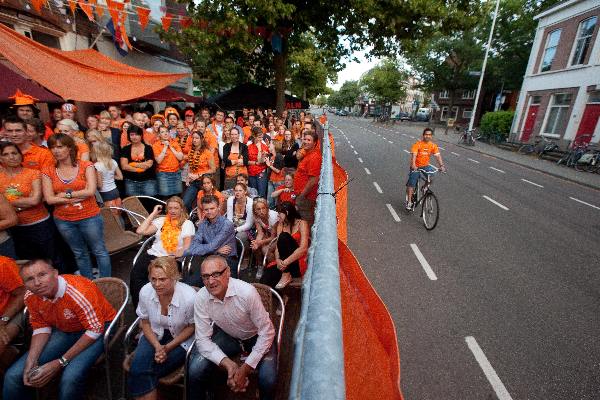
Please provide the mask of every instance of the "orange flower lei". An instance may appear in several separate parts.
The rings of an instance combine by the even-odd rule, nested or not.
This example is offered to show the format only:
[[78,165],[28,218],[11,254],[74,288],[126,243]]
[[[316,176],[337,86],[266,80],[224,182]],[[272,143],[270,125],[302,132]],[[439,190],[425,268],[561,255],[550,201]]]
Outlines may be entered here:
[[178,221],[171,220],[170,216],[166,216],[163,226],[161,229],[161,240],[164,248],[168,254],[175,254],[177,248],[179,236],[181,232],[181,227]]

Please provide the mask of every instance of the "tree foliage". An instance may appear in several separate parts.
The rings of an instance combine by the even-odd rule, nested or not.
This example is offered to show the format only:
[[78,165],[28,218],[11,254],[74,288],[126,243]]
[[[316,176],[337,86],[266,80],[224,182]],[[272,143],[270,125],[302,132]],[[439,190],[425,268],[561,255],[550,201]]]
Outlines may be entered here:
[[360,82],[366,93],[368,93],[377,103],[386,105],[396,102],[405,97],[406,93],[406,87],[405,83],[408,76],[407,72],[401,68],[397,60],[388,58],[365,73],[362,77]]
[[358,81],[345,81],[338,91],[336,91],[329,96],[327,103],[332,106],[338,108],[353,107],[356,101],[361,94],[361,90],[360,85]]

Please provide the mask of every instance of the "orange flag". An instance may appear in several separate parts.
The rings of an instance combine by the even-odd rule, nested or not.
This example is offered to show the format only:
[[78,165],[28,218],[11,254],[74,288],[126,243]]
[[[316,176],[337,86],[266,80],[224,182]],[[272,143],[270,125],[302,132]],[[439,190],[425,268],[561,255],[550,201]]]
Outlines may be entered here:
[[129,40],[125,25],[126,12],[122,12],[120,16],[121,17],[120,22],[120,27],[122,38],[125,43],[129,49],[132,49],[132,46]]
[[141,7],[137,7],[136,9],[138,17],[138,20],[140,24],[142,31],[144,31],[148,23],[151,10],[147,8]]
[[74,15],[76,10],[77,4],[76,0],[68,0],[70,10],[72,11],[72,15],[73,13]]
[[90,21],[94,21],[94,18],[91,4],[84,0],[80,2],[79,1],[79,5]]
[[167,13],[161,19],[162,25],[164,30],[167,31],[168,31],[171,25],[173,17],[171,14]]
[[190,17],[186,16],[180,19],[180,24],[181,28],[187,28],[191,26],[192,24],[192,20]]
[[31,0],[33,8],[39,13],[41,12],[41,10],[45,4],[46,4],[47,0]]

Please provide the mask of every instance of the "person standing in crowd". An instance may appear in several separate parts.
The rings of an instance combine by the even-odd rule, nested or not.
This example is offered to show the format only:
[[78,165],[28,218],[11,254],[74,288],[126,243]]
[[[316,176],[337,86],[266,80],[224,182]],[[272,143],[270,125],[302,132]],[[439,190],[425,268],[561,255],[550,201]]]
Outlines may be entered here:
[[29,350],[16,362],[8,370],[4,377],[3,398],[25,400],[35,398],[35,389],[44,387],[48,382],[62,371],[60,378],[58,400],[79,400],[85,397],[85,387],[89,369],[93,366],[104,350],[103,334],[117,313],[94,283],[83,277],[71,275],[59,275],[55,268],[42,259],[26,262],[21,268],[20,274],[26,287],[25,302],[30,316],[29,320],[33,333]]
[[90,161],[77,160],[76,155],[77,149],[73,140],[70,136],[59,133],[51,136],[48,144],[56,162],[55,166],[44,169],[42,177],[42,185],[44,197],[48,204],[54,206],[53,214],[56,226],[61,234],[72,250],[81,275],[91,279],[93,278],[89,248],[93,253],[98,265],[100,277],[111,277],[111,261],[104,242],[104,226],[100,211],[95,199],[95,194],[97,187],[96,170]]
[[90,161],[89,148],[84,139],[84,135],[78,136],[79,128],[76,122],[70,119],[64,119],[59,121],[57,125],[57,129],[58,133],[64,134],[69,136],[73,138],[75,144],[77,149],[77,159],[84,161]]
[[0,255],[15,259],[17,258],[14,246],[14,242],[7,230],[18,224],[18,218],[15,211],[7,199],[0,193]]
[[154,235],[154,240],[151,247],[147,251],[142,253],[137,259],[130,276],[130,284],[133,302],[136,307],[138,303],[138,295],[140,290],[148,281],[148,266],[151,261],[158,257],[172,256],[179,258],[189,248],[192,238],[195,233],[195,228],[189,217],[181,198],[174,196],[167,200],[165,216],[160,215],[164,207],[160,205],[156,205],[151,213],[136,230],[138,234],[146,236]]
[[[113,157],[117,162],[120,158],[121,145],[122,133],[120,129],[111,127],[111,121],[110,114],[106,111],[101,111],[99,115],[98,124],[98,130],[106,141],[112,145],[113,149]],[[126,140],[126,133],[125,138]]]
[[191,132],[194,126],[194,111],[191,109],[187,109],[184,114],[184,127],[189,131],[187,132]]
[[4,119],[4,123],[3,125],[5,134],[10,141],[20,148],[23,159],[23,166],[32,169],[41,170],[46,167],[54,165],[54,161],[51,152],[46,148],[35,145],[29,139],[29,135],[27,134],[25,121],[17,117],[12,117],[10,116]]
[[98,118],[96,115],[92,114],[87,116],[86,121],[87,126],[87,130],[97,130],[98,128]]
[[45,125],[42,120],[37,118],[33,118],[26,121],[26,127],[27,139],[31,144],[42,147],[47,147],[47,143],[45,139],[44,140]]
[[288,202],[283,202],[276,208],[279,216],[279,221],[277,225],[277,243],[275,251],[275,259],[264,272],[260,282],[277,289],[282,289],[288,285],[294,277],[301,277],[305,272],[307,268],[307,262],[306,257],[309,245],[310,227],[301,217],[294,206]]
[[284,181],[285,172],[283,160],[283,156],[280,154],[276,154],[273,158],[270,157],[265,160],[265,162],[270,172],[268,185],[267,198],[270,208],[275,208],[276,199],[272,197],[272,194]]
[[124,120],[121,116],[121,110],[119,106],[115,105],[110,105],[107,110],[110,115],[111,122],[110,123],[110,127],[115,128],[120,128],[122,123]]
[[293,136],[293,139],[300,145],[302,141],[302,138],[303,124],[301,120],[295,120],[293,124],[291,131]]
[[177,140],[171,138],[168,128],[163,126],[159,130],[159,140],[155,142],[152,146],[156,163],[157,164],[156,175],[158,187],[158,193],[160,197],[165,198],[175,195],[180,196],[182,192],[182,187],[180,166],[180,162],[184,156]]
[[223,133],[224,127],[224,123],[225,113],[221,110],[217,110],[215,114],[215,119],[211,123],[207,125],[207,130],[211,132],[215,137],[218,142],[222,140]]
[[143,136],[143,142],[151,146],[158,140],[160,128],[161,126],[165,126],[165,120],[164,115],[156,114],[151,117],[151,127],[144,129]]
[[[225,199],[221,192],[217,190],[216,186],[216,182],[212,176],[207,174],[202,176],[201,180],[202,184],[202,190],[198,191],[196,204],[199,206],[201,203],[203,197],[208,196],[213,196],[217,198],[219,202],[219,206],[221,214],[224,214],[226,205],[225,203]],[[198,212],[198,218],[203,220],[203,214],[201,209],[199,207]]]
[[249,160],[248,164],[249,184],[256,189],[260,197],[266,198],[267,194],[267,184],[268,180],[266,160],[270,155],[270,149],[263,139],[263,133],[261,127],[254,127],[252,130],[252,142],[248,147],[248,152]]
[[293,133],[289,130],[285,130],[282,143],[281,141],[281,154],[283,155],[283,159],[284,167],[290,169],[296,169],[298,164],[298,159],[296,156],[299,149],[299,145],[297,141],[293,137]]
[[[19,267],[13,259],[8,257],[0,256],[0,373],[4,373],[7,361],[10,362],[5,351],[11,343],[24,329],[27,323],[23,315],[25,288],[19,272]],[[17,354],[15,349],[13,357]]]
[[208,174],[213,174],[216,168],[212,151],[208,148],[207,143],[203,139],[202,133],[196,131],[191,136],[191,142],[187,152],[188,174],[186,184],[186,189],[183,198],[186,208],[190,210],[195,207],[196,198],[202,184],[201,176]]
[[[104,207],[121,207],[122,205],[120,194],[117,187],[116,180],[123,181],[123,175],[117,163],[112,157],[113,148],[108,142],[98,142],[92,147],[92,151],[94,166],[97,172],[98,188]],[[120,210],[111,210],[115,216],[120,217]]]
[[224,145],[223,148],[223,154],[222,158],[224,162],[225,170],[225,180],[224,185],[225,189],[232,189],[236,182],[236,177],[240,174],[247,174],[247,168],[249,159],[248,156],[248,147],[240,141],[240,136],[237,128],[234,127],[230,129],[230,136],[231,142]]
[[303,139],[303,149],[305,153],[304,157],[300,161],[294,179],[294,190],[297,195],[296,200],[296,205],[302,218],[312,227],[314,220],[314,213],[321,167],[321,155],[318,146],[318,136],[314,130],[304,132]]
[[60,105],[56,105],[50,108],[50,120],[45,124],[44,139],[46,142],[50,135],[55,134],[56,123],[62,119],[62,113]]
[[[68,119],[74,122],[78,121],[77,114],[77,108],[74,104],[68,103],[64,103],[61,107],[61,111],[62,119]],[[73,135],[83,139],[83,131],[87,130],[87,128],[78,125],[76,129],[74,130]]]
[[165,124],[167,127],[172,139],[173,138],[176,137],[177,132],[176,131],[177,124],[180,119],[179,112],[173,107],[167,107],[164,112],[165,118]]
[[246,248],[249,244],[249,239],[248,234],[254,223],[253,212],[252,206],[253,202],[252,198],[247,196],[247,189],[245,185],[241,184],[236,184],[234,187],[234,196],[227,198],[227,219],[234,223],[236,236],[241,240]]
[[18,117],[25,121],[35,118],[39,111],[35,106],[35,102],[39,99],[34,98],[33,96],[22,93],[18,88],[13,96],[7,97],[10,99],[14,99],[14,104],[12,108],[15,112],[17,117]]
[[158,382],[160,378],[167,375],[183,365],[185,360],[187,350],[192,344],[194,340],[194,300],[197,292],[191,287],[179,281],[179,273],[176,261],[173,257],[160,257],[153,260],[146,269],[150,282],[140,289],[140,300],[136,312],[140,320],[141,335],[133,357],[127,379],[129,394],[136,399],[156,399]]
[[[206,399],[206,391],[213,388],[215,381],[215,373],[221,368],[227,371],[227,384],[233,392],[244,392],[248,384],[248,374],[256,369],[258,373],[259,397],[263,400],[274,399],[277,376],[277,347],[274,342],[275,329],[255,287],[250,284],[231,277],[231,270],[222,256],[210,256],[201,264],[201,276],[205,286],[196,295],[194,307],[195,335],[197,350],[192,353],[188,371],[188,397],[202,400]],[[245,351],[250,352],[240,365],[233,361],[234,357]]]
[[127,132],[130,144],[121,149],[120,165],[125,179],[125,189],[127,196],[156,196],[157,192],[157,186],[154,165],[154,154],[151,146],[142,142],[143,133],[142,129],[135,125],[131,125]]

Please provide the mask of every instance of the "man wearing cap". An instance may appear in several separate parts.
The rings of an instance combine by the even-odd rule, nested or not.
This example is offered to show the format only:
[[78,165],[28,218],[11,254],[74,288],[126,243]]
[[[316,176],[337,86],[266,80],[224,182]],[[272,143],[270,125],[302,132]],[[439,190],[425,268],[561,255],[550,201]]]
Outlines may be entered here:
[[192,109],[188,109],[185,111],[184,118],[184,122],[186,129],[190,132],[192,132],[194,127],[194,112]]
[[[77,108],[74,104],[68,103],[64,103],[61,108],[62,120],[68,120],[77,121]],[[88,131],[86,127],[80,124],[77,124],[77,129],[72,132],[72,136],[77,137],[84,140],[84,131]],[[56,128],[55,131],[59,131]],[[57,127],[58,129],[58,122]]]
[[9,140],[19,147],[23,156],[23,160],[22,165],[27,168],[41,170],[47,167],[52,167],[54,164],[54,159],[51,153],[47,148],[36,145],[32,143],[27,131],[26,123],[21,118],[12,116],[5,119],[3,127],[6,135]]
[[25,121],[29,120],[35,117],[38,112],[37,108],[35,106],[35,101],[39,100],[32,96],[22,93],[18,88],[15,94],[8,98],[16,100],[13,106],[15,110],[18,117]]

